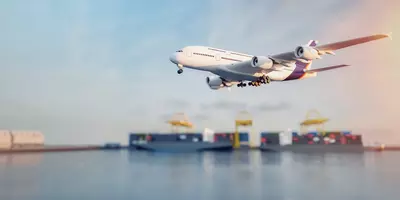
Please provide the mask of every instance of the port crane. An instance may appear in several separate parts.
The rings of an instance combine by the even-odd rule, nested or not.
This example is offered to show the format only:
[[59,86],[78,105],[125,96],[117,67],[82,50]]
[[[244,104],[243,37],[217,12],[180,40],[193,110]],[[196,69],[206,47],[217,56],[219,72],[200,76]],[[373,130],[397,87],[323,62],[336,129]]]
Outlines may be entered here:
[[233,138],[233,148],[240,148],[240,147],[239,128],[243,126],[244,127],[252,126],[253,125],[253,121],[252,117],[250,113],[246,111],[240,111],[236,117],[235,122],[235,132]]
[[194,126],[189,120],[185,113],[181,112],[177,113],[176,113],[166,122],[171,125],[171,131],[177,133],[179,132],[179,127],[184,128],[186,128],[187,131],[185,132],[190,132],[188,131],[194,128]]
[[320,135],[325,135],[325,131],[324,126],[327,121],[329,121],[329,119],[327,118],[322,117],[322,116],[317,110],[313,109],[309,111],[308,111],[306,115],[306,119],[300,123],[300,127],[302,135],[303,134],[307,134],[308,132],[308,128],[312,126],[315,126],[318,132],[322,134]]

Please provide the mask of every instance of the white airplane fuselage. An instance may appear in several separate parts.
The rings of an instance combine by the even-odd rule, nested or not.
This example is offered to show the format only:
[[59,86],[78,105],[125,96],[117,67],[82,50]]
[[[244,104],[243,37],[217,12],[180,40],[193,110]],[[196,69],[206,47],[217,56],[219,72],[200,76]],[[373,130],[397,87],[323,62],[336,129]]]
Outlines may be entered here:
[[[303,67],[300,71],[296,72],[296,76],[293,76],[294,72],[296,69],[296,64],[294,63],[287,66],[283,66],[279,64],[274,64],[273,68],[268,70],[261,70],[258,68],[249,68],[249,64],[254,56],[242,53],[235,52],[204,46],[187,46],[182,49],[177,51],[170,56],[170,61],[175,64],[181,69],[186,68],[197,70],[210,72],[232,82],[249,81],[254,81],[265,74],[273,81],[281,81],[305,78],[316,76],[311,74],[305,74],[302,70],[307,68],[311,65],[303,63]],[[234,70],[230,67],[234,66]]]

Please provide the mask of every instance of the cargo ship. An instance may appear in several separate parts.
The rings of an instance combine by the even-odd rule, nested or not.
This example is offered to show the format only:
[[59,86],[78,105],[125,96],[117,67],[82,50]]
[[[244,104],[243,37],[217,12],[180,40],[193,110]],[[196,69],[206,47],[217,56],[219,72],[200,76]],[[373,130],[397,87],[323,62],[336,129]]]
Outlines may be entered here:
[[[129,149],[134,150],[160,151],[165,152],[171,152],[204,151],[229,151],[233,150],[232,142],[233,140],[233,133],[213,133],[212,135],[208,135],[203,133],[130,133],[129,140]],[[248,133],[240,133],[239,138],[243,145],[247,144],[248,138]]]
[[355,135],[350,132],[346,131],[333,131],[331,132],[326,132],[322,133],[318,132],[310,132],[306,134],[301,135],[296,132],[265,132],[261,133],[261,142],[260,149],[263,151],[276,152],[289,151],[293,152],[316,153],[341,153],[339,152],[348,153],[361,153],[365,151],[363,144],[361,135]]

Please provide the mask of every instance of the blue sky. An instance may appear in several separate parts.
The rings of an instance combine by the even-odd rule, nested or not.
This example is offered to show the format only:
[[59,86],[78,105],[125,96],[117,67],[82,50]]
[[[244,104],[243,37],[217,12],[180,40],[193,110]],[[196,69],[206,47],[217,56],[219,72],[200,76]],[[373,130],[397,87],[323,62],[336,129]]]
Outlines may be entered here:
[[[233,122],[236,112],[245,109],[253,114],[255,125],[250,131],[296,129],[308,110],[314,108],[333,120],[327,125],[327,129],[339,129],[367,131],[384,130],[391,133],[399,128],[394,119],[399,117],[400,109],[397,102],[400,98],[394,91],[398,84],[399,72],[394,45],[400,43],[383,41],[367,44],[362,47],[343,50],[336,56],[314,62],[313,67],[321,67],[333,64],[352,64],[356,67],[321,74],[317,78],[295,82],[278,83],[258,88],[252,88],[214,91],[209,89],[205,82],[206,73],[187,70],[181,75],[176,74],[176,67],[167,59],[172,52],[186,45],[206,45],[259,55],[272,54],[290,50],[315,38],[323,43],[383,32],[400,30],[398,17],[399,4],[395,1],[375,5],[373,1],[312,1],[308,3],[291,1],[177,1],[45,1],[39,0],[34,2],[20,1],[1,1],[0,6],[0,24],[2,28],[0,35],[0,127],[4,129],[33,129],[43,131],[49,143],[69,143],[84,144],[111,141],[126,142],[128,131],[169,131],[169,126],[163,121],[174,112],[185,112],[200,132],[205,126],[217,130],[233,130]],[[376,66],[386,69],[377,72]]]

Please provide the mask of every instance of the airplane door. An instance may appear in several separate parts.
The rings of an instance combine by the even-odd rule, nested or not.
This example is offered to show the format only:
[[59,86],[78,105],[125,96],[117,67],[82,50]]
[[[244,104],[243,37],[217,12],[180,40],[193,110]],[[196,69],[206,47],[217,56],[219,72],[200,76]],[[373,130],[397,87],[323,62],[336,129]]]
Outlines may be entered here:
[[189,58],[190,57],[192,56],[192,52],[188,50],[187,49],[186,54]]
[[218,61],[220,61],[221,58],[220,54],[216,54],[215,59]]

